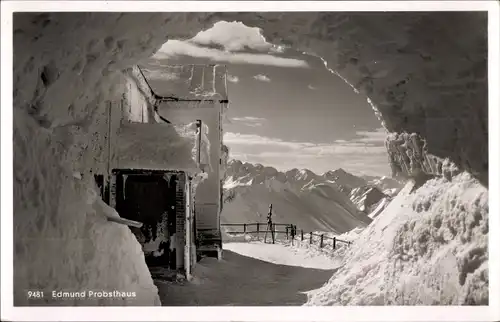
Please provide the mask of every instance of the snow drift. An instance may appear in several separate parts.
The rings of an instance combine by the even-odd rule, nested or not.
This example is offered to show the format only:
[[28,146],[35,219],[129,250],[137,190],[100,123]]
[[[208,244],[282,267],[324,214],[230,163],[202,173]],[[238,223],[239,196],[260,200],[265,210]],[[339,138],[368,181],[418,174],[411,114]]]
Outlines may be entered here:
[[341,266],[334,276],[322,288],[309,292],[308,305],[488,305],[488,190],[465,172],[448,181],[443,178],[430,180],[411,194],[414,184],[410,181],[387,208],[361,233],[353,245],[348,249]]
[[[68,214],[44,220],[44,216],[32,207],[31,220],[22,221],[17,219],[17,232],[22,231],[25,235],[21,236],[17,235],[15,246],[16,250],[14,277],[16,285],[14,296],[16,305],[63,305],[67,306],[82,305],[88,306],[105,305],[123,306],[160,305],[156,289],[144,260],[144,255],[140,245],[130,231],[128,227],[107,221],[107,217],[119,216],[115,210],[107,206],[99,197],[92,176],[84,176],[81,180],[72,176],[61,187],[60,198],[67,202],[56,205],[56,214]],[[134,292],[133,296],[117,297],[88,297],[52,298],[52,291]],[[28,299],[24,291],[32,288],[36,284],[38,290],[46,291],[43,300]],[[34,238],[37,228],[42,228],[45,238]],[[44,256],[30,256],[31,251]],[[35,198],[32,202],[42,202]]]

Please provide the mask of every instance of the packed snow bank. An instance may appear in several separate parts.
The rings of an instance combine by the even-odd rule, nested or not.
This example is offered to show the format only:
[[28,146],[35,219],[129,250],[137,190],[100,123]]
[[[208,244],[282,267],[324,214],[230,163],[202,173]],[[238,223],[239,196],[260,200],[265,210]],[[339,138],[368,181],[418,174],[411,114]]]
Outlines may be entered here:
[[[107,221],[107,217],[114,217],[118,216],[115,210],[107,206],[99,197],[92,176],[87,176],[82,179],[74,178],[66,181],[61,187],[60,199],[67,202],[56,205],[56,214],[66,214],[57,216],[48,217],[34,208],[31,212],[31,220],[17,221],[15,245],[16,251],[14,277],[15,281],[14,298],[15,305],[84,305],[88,306],[101,305],[131,306],[160,304],[157,291],[144,260],[144,255],[140,245],[127,226]],[[33,289],[34,285],[46,294],[42,300],[28,299],[26,290]],[[53,297],[52,291],[79,292],[86,292],[86,296]],[[42,227],[45,238],[33,238],[35,231],[38,227]],[[92,296],[89,291],[114,293],[113,296],[100,295]],[[44,256],[32,256],[33,252]]]
[[303,248],[294,247],[290,245],[276,244],[270,244],[259,242],[250,242],[246,243],[225,243],[223,247],[224,250],[229,250],[238,254],[281,265],[297,266],[309,268],[328,269],[333,269],[338,267],[338,264],[329,257],[320,252],[311,252]]
[[468,174],[462,173],[449,182],[444,179],[433,179],[411,194],[413,183],[409,182],[385,210],[360,235],[358,239],[347,252],[343,265],[323,288],[309,292],[308,305],[415,305],[419,304],[426,305],[488,304],[488,255],[487,251],[488,231],[488,191]]

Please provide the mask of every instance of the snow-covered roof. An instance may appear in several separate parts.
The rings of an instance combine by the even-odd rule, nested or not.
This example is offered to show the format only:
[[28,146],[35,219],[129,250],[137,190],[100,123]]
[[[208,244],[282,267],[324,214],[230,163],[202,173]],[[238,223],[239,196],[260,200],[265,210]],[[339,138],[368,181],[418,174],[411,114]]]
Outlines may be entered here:
[[[201,172],[197,162],[198,144],[198,138],[196,124],[192,123],[185,125],[174,125],[162,123],[153,124],[149,123],[125,123],[121,127],[117,134],[116,143],[117,148],[115,153],[116,163],[116,167],[121,168],[154,169],[152,170],[176,170],[194,173]],[[209,156],[209,145],[206,144],[206,131],[202,131],[201,162],[203,164],[208,162]]]
[[183,100],[210,100],[227,101],[228,97],[226,83],[226,65],[197,65],[193,64],[185,65],[168,65],[148,64],[140,67],[144,77],[155,94],[164,97],[174,97]]

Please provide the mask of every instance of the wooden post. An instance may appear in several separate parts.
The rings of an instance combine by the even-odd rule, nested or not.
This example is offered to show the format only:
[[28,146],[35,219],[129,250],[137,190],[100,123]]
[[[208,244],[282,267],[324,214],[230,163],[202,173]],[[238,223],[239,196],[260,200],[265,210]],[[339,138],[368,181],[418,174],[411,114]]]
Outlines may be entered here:
[[290,227],[286,226],[286,233],[285,231],[286,235],[286,239],[288,240],[288,239],[289,235],[288,237],[289,232],[289,228]]
[[260,228],[260,223],[257,223],[257,234],[259,234]]
[[244,232],[246,235],[246,224],[243,224]]
[[305,240],[304,239],[304,233],[302,228],[301,230],[301,241]]
[[265,233],[265,241],[263,242],[266,242],[267,233],[270,232],[274,245],[274,235],[273,231],[272,214],[272,204],[270,204],[269,207],[269,211],[267,217],[267,227]]
[[310,232],[310,244],[314,243],[313,242],[313,234],[314,233]]
[[333,249],[336,249],[336,237],[333,237]]
[[272,229],[271,227],[272,240],[272,243],[275,244],[275,224],[271,224]]
[[323,233],[320,237],[320,248],[323,248],[324,236],[324,235]]

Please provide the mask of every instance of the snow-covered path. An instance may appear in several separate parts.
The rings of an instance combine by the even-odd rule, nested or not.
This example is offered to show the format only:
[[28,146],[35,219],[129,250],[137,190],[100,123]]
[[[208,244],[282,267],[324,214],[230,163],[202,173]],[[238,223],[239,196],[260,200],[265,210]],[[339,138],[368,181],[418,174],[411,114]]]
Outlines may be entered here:
[[303,293],[320,287],[332,277],[335,265],[324,256],[307,254],[307,251],[285,246],[259,243],[229,243],[224,245],[224,258],[220,261],[213,258],[205,258],[200,261],[195,268],[193,281],[182,284],[156,280],[162,304],[166,306],[192,305],[207,306],[220,306],[231,305],[235,306],[296,305],[303,305],[308,297]]
[[328,270],[337,268],[339,264],[320,252],[313,252],[309,249],[288,246],[281,244],[264,244],[260,242],[249,242],[247,243],[229,243],[224,245],[224,249],[232,251],[241,255],[280,265],[285,265]]

